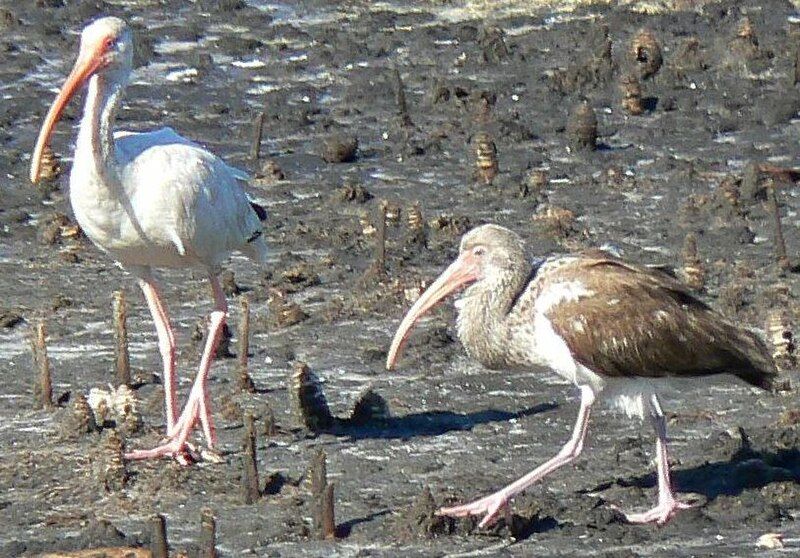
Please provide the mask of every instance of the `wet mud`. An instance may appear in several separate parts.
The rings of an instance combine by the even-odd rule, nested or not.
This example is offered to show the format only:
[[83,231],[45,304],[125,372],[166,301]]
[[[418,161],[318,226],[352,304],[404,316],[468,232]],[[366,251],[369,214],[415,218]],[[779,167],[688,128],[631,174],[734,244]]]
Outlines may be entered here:
[[[455,255],[460,235],[474,225],[493,221],[521,232],[535,254],[611,245],[633,261],[664,266],[697,288],[704,299],[736,320],[768,329],[784,368],[793,369],[800,253],[797,146],[800,139],[800,18],[790,2],[679,2],[670,10],[590,5],[567,12],[500,2],[494,12],[451,3],[197,2],[38,1],[27,6],[0,0],[0,293],[0,398],[0,556],[14,556],[97,547],[152,547],[154,516],[164,515],[170,549],[191,556],[206,555],[212,523],[220,556],[718,556],[793,555],[800,546],[800,416],[797,391],[771,396],[718,377],[666,395],[674,476],[681,497],[698,503],[662,528],[627,525],[618,509],[645,509],[655,501],[654,440],[650,429],[597,406],[584,456],[515,500],[511,513],[490,529],[434,515],[436,507],[466,501],[497,489],[554,455],[568,436],[578,407],[575,390],[545,372],[489,372],[467,358],[455,335],[451,304],[416,329],[395,372],[382,368],[391,336],[407,306]],[[136,67],[117,126],[138,131],[168,125],[251,173],[249,192],[268,212],[264,230],[273,254],[264,271],[237,255],[227,265],[231,336],[210,377],[220,450],[188,468],[170,460],[125,463],[122,449],[152,447],[164,433],[161,367],[152,323],[134,281],[89,243],[74,225],[67,197],[67,178],[80,104],[70,106],[53,142],[49,182],[34,188],[27,183],[29,157],[42,117],[74,59],[79,28],[96,14],[122,15],[136,28]],[[211,295],[201,271],[179,270],[160,274],[177,335],[181,395],[185,398],[195,371]],[[115,378],[113,292],[126,291],[130,366],[135,404],[122,413],[107,395],[104,412],[91,405]],[[39,321],[46,325],[52,408],[42,408],[41,366],[32,359],[30,337]],[[240,297],[249,297],[250,339],[245,382],[239,357]],[[312,464],[320,449],[326,454],[326,481],[315,483]]]

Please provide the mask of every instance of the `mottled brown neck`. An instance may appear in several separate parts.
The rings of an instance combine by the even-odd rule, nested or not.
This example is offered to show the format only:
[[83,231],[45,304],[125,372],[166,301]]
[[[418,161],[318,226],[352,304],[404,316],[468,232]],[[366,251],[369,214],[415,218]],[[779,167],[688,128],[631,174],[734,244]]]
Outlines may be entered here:
[[488,368],[502,368],[508,366],[507,357],[507,335],[509,316],[513,313],[515,304],[535,273],[525,263],[524,258],[520,256],[519,261],[512,262],[507,268],[481,280],[466,289],[459,302],[457,325],[458,335],[468,354]]

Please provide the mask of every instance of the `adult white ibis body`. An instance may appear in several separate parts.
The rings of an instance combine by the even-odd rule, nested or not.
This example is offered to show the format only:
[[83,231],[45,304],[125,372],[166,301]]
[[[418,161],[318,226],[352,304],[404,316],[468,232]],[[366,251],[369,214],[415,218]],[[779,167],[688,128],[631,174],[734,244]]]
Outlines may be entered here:
[[[152,450],[131,452],[129,458],[146,458],[166,455],[181,456],[187,451],[187,438],[199,420],[210,448],[216,443],[207,387],[208,373],[227,314],[227,304],[217,277],[221,264],[232,251],[240,251],[258,263],[265,263],[268,248],[262,235],[262,209],[250,203],[239,181],[247,178],[245,174],[225,164],[220,158],[167,128],[148,133],[112,132],[114,118],[132,68],[132,35],[124,20],[107,16],[88,25],[82,32],[77,61],[45,118],[32,159],[30,180],[35,183],[39,179],[42,154],[67,103],[84,84],[88,84],[83,116],[80,124],[70,179],[70,200],[78,223],[92,242],[137,277],[156,325],[163,366],[168,441]],[[182,414],[177,415],[174,337],[166,309],[151,270],[161,267],[183,268],[192,267],[206,270],[212,287],[214,304],[199,370]]]
[[442,509],[439,513],[452,516],[484,515],[481,526],[491,525],[513,497],[554,470],[574,460],[582,450],[592,404],[601,393],[630,416],[650,416],[657,435],[658,504],[649,511],[625,515],[630,522],[663,524],[687,504],[677,501],[670,482],[666,440],[666,425],[658,395],[658,380],[671,377],[698,378],[721,373],[732,373],[752,385],[771,390],[778,373],[763,341],[754,333],[733,324],[692,295],[685,287],[661,271],[630,264],[601,251],[543,259],[532,265],[526,256],[524,242],[518,234],[497,225],[485,225],[468,232],[462,239],[459,256],[413,305],[399,326],[388,355],[387,368],[392,369],[407,335],[418,318],[453,291],[466,287],[458,305],[457,332],[469,355],[491,369],[532,370],[547,368],[577,385],[581,395],[580,410],[571,437],[557,455],[517,481],[488,496],[468,504]]

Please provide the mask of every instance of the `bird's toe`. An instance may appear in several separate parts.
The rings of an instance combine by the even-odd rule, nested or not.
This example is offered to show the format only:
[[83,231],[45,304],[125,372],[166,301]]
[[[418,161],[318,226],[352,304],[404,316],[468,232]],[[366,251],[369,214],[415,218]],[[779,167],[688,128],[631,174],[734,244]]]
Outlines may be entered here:
[[624,513],[627,522],[634,524],[645,524],[652,523],[660,526],[664,525],[674,517],[679,510],[688,509],[696,506],[696,503],[688,503],[675,500],[658,505],[646,512],[636,513]]
[[436,514],[452,517],[465,517],[473,515],[482,515],[484,516],[479,525],[480,529],[493,525],[499,517],[501,512],[508,509],[508,500],[502,496],[496,495],[492,495],[467,504],[451,507],[445,507],[440,509]]
[[178,439],[174,439],[149,450],[134,450],[123,455],[126,460],[141,460],[154,459],[164,457],[172,457],[182,465],[191,465],[199,460],[199,454],[191,445]]

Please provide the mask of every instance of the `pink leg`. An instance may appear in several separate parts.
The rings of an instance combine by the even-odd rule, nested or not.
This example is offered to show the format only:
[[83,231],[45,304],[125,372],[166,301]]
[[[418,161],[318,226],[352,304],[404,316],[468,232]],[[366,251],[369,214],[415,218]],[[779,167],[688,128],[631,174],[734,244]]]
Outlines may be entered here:
[[175,344],[174,335],[165,306],[158,291],[157,285],[151,275],[140,279],[139,283],[144,295],[154,321],[159,342],[159,348],[162,356],[163,366],[163,379],[165,395],[165,401],[167,424],[167,433],[172,435],[177,419],[177,406],[176,391],[177,381],[175,369]]
[[657,464],[659,497],[657,505],[650,510],[640,513],[625,514],[627,520],[631,523],[655,523],[662,526],[673,517],[678,510],[692,508],[691,504],[680,502],[676,499],[671,483],[667,447],[666,422],[657,396],[653,395],[650,400],[651,408],[651,417],[657,436]]
[[490,495],[465,505],[445,508],[441,509],[436,513],[453,517],[463,517],[471,515],[484,515],[479,527],[485,527],[494,523],[513,497],[540,480],[553,471],[571,462],[581,453],[590,415],[590,408],[595,398],[594,392],[587,386],[580,386],[581,394],[581,405],[576,423],[571,438],[555,456],[528,474],[502,489]]
[[151,450],[138,450],[125,455],[129,459],[145,459],[163,456],[174,456],[179,457],[186,453],[188,447],[187,440],[195,425],[200,422],[209,447],[212,449],[216,443],[216,433],[210,411],[210,402],[207,386],[208,375],[217,347],[221,331],[227,316],[227,304],[220,284],[216,276],[209,274],[216,307],[210,316],[209,333],[203,353],[199,369],[186,404],[175,426],[174,432],[168,435],[168,440],[163,444]]

